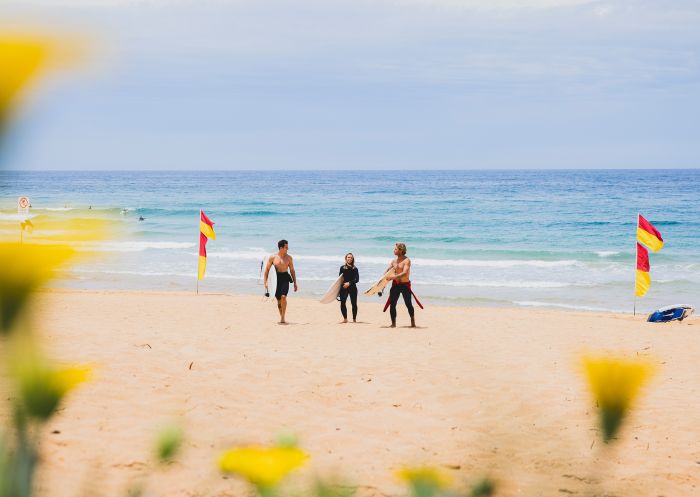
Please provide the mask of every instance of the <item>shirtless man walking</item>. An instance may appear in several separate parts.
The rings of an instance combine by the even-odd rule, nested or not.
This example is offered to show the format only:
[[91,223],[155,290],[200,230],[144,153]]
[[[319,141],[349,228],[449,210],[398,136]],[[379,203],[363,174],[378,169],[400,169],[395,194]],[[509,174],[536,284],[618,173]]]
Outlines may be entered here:
[[[406,255],[407,250],[405,244],[400,242],[395,244],[394,253],[396,257],[387,268],[388,271],[393,268],[394,274],[386,278],[392,280],[392,284],[388,301],[390,307],[391,327],[395,329],[397,313],[396,308],[400,294],[402,295],[411,320],[411,327],[416,327],[414,313],[414,308],[411,300],[413,293],[411,289],[410,279],[411,261]],[[417,304],[421,305],[417,299]]]
[[275,295],[280,315],[280,320],[279,324],[286,324],[285,316],[287,305],[287,295],[289,291],[289,282],[293,283],[295,293],[298,289],[297,282],[292,256],[288,254],[288,244],[287,240],[280,240],[278,243],[278,253],[269,256],[265,269],[264,276],[264,286],[266,291],[266,295],[269,295],[268,284],[268,278],[271,267],[275,266],[277,281]]

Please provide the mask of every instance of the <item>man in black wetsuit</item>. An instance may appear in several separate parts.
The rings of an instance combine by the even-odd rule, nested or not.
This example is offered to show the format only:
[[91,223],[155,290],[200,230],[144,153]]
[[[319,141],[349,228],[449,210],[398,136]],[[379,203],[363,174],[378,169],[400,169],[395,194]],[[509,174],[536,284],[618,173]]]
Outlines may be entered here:
[[359,272],[354,263],[354,256],[352,253],[348,253],[345,257],[346,264],[340,267],[339,275],[343,274],[343,284],[341,287],[339,295],[341,311],[343,318],[343,323],[347,323],[347,312],[346,301],[348,296],[350,296],[352,308],[353,322],[356,322],[358,308],[357,303],[357,299],[358,291],[356,285],[359,281]]
[[295,293],[298,289],[297,282],[292,256],[288,254],[288,243],[285,239],[278,242],[278,253],[269,256],[265,269],[264,278],[264,286],[266,290],[266,294],[269,294],[268,285],[268,278],[271,267],[274,265],[277,279],[275,295],[277,302],[280,315],[280,320],[279,324],[286,324],[285,317],[287,305],[287,295],[289,291],[289,283],[293,283]]

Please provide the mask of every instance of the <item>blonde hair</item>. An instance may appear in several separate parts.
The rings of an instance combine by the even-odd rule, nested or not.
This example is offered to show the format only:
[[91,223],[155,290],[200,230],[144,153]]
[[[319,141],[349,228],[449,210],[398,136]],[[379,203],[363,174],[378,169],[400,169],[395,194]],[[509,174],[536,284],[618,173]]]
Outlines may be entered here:
[[406,244],[401,242],[397,242],[396,245],[396,246],[399,250],[401,253],[401,255],[406,255],[407,249]]

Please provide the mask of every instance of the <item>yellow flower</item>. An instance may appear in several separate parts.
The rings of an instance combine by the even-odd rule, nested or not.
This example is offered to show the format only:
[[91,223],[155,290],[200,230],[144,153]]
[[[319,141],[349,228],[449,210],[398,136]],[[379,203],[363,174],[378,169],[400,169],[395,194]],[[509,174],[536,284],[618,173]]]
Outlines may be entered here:
[[46,61],[49,50],[49,45],[43,41],[14,36],[16,37],[0,37],[0,73],[2,77],[0,81],[0,116],[5,113],[19,93],[40,70]]
[[650,377],[653,371],[652,367],[648,362],[602,357],[587,357],[582,360],[589,387],[600,411],[600,420],[605,442],[610,441],[618,431],[624,418],[637,398],[642,387]]
[[429,466],[418,466],[412,467],[406,466],[396,472],[396,476],[401,480],[409,484],[414,495],[418,497],[426,497],[434,495],[437,492],[446,489],[451,483],[451,477],[443,471],[435,467]]
[[64,264],[73,256],[74,252],[70,247],[59,245],[42,245],[11,243],[0,243],[0,289],[0,334],[7,333],[20,313],[24,308],[31,294],[53,277],[56,270]]
[[88,380],[91,374],[90,368],[84,366],[78,367],[59,367],[47,359],[38,349],[32,340],[25,337],[12,344],[10,350],[10,373],[16,384],[18,394],[17,399],[21,412],[31,418],[46,420],[55,412],[63,398],[78,385]]
[[110,238],[118,233],[119,221],[96,217],[92,218],[84,217],[80,218],[59,216],[54,217],[42,215],[34,220],[32,226],[32,235],[30,239],[35,242],[42,242],[54,244],[68,244],[76,248],[88,248],[96,242]]
[[277,485],[287,474],[303,465],[310,456],[296,447],[267,447],[250,446],[230,449],[222,453],[218,461],[219,468],[222,472],[236,474],[246,479],[251,483],[260,488],[268,488]]
[[14,105],[21,92],[50,64],[61,63],[71,61],[79,57],[79,45],[58,39],[33,35],[13,34],[0,34],[0,87],[0,128],[4,117]]
[[55,276],[56,272],[78,256],[83,258],[95,255],[95,251],[99,248],[95,243],[108,238],[112,233],[118,237],[116,222],[101,218],[66,218],[52,219],[41,215],[32,222],[33,232],[30,238],[31,243],[20,243],[16,241],[8,242],[0,242],[0,315],[0,335],[8,332],[28,301],[31,294]]

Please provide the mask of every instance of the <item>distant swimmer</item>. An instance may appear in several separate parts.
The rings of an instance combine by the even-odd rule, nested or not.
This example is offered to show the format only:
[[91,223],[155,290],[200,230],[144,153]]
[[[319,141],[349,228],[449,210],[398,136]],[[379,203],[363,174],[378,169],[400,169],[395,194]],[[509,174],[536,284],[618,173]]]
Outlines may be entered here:
[[348,314],[346,304],[349,295],[351,300],[353,322],[356,322],[358,310],[357,301],[358,290],[356,285],[359,283],[359,272],[355,265],[354,255],[351,252],[345,255],[345,264],[340,267],[339,275],[343,275],[343,283],[340,289],[339,296],[341,312],[343,316],[343,323],[347,323]]
[[144,221],[145,219],[143,216],[139,216],[139,221]]
[[[415,296],[411,288],[410,276],[411,266],[411,260],[406,256],[407,250],[405,243],[395,243],[394,254],[397,258],[392,261],[386,271],[393,269],[395,274],[386,277],[386,279],[391,280],[392,284],[389,297],[384,308],[384,312],[389,306],[391,319],[391,328],[396,327],[396,322],[397,314],[396,307],[400,295],[402,295],[411,320],[411,327],[416,327],[414,313],[414,309],[411,298]],[[424,307],[416,297],[416,303],[422,308]]]
[[288,254],[288,244],[287,240],[280,240],[278,243],[278,253],[269,256],[264,273],[264,285],[267,295],[269,295],[268,284],[269,271],[273,265],[276,271],[276,288],[275,295],[280,315],[280,320],[279,324],[286,324],[285,317],[287,305],[287,297],[289,290],[289,284],[293,283],[295,293],[298,289],[296,275],[292,256]]
[[88,209],[91,210],[92,208],[91,204]]

